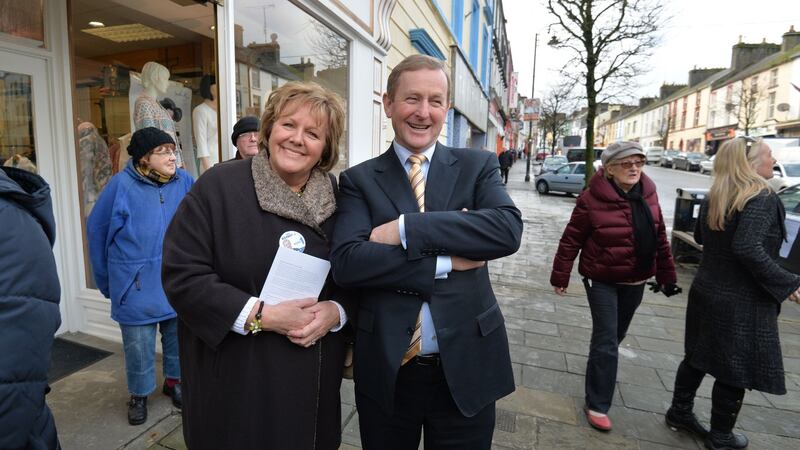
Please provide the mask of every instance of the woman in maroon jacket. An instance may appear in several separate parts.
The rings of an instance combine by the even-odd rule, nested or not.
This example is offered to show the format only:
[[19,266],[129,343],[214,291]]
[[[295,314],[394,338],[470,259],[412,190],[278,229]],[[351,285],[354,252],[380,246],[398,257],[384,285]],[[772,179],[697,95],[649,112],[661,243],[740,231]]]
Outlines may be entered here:
[[611,405],[616,381],[619,344],[625,336],[634,313],[641,302],[646,280],[655,275],[657,282],[667,296],[677,293],[676,275],[654,182],[641,172],[645,162],[645,154],[639,144],[634,142],[619,142],[610,145],[602,155],[603,166],[590,181],[589,188],[578,197],[576,206],[561,239],[554,261],[551,282],[557,295],[566,294],[574,261],[580,251],[579,272],[582,276],[592,315],[592,334],[585,381],[586,418],[590,425],[601,431],[609,431],[612,425],[607,415]]

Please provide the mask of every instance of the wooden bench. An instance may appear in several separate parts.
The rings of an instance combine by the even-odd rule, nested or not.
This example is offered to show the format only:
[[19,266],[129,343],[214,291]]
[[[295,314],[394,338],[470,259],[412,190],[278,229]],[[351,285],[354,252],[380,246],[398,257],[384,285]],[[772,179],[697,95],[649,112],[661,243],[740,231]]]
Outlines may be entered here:
[[695,241],[694,237],[692,232],[673,230],[671,236],[671,250],[673,255],[673,259],[677,262],[688,262],[695,263],[699,262],[703,250],[703,246]]

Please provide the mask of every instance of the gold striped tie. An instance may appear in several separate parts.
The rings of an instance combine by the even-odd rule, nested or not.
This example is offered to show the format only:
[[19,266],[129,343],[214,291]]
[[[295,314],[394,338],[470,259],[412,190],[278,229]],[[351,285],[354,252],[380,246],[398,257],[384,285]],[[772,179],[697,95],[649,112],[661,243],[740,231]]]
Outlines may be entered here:
[[[424,197],[425,187],[425,180],[421,168],[421,164],[426,161],[426,156],[419,154],[413,154],[408,158],[411,164],[411,168],[408,174],[411,186],[419,208],[419,212],[425,212],[425,201]],[[418,354],[421,350],[421,310],[418,314],[411,341],[405,353],[401,364],[404,365]]]

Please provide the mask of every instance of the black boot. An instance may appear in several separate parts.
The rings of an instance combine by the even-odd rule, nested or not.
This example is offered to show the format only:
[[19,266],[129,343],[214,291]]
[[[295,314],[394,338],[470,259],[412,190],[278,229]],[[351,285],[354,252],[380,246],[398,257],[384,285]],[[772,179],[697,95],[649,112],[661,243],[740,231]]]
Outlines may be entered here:
[[684,392],[674,391],[672,404],[665,416],[667,425],[674,431],[683,430],[704,439],[708,434],[709,430],[701,424],[693,412],[694,396],[694,392]]
[[712,395],[711,429],[705,441],[706,448],[714,450],[737,450],[747,448],[749,441],[745,435],[732,432],[734,426],[739,412],[741,408],[744,391],[739,389],[721,385],[716,381]]
[[147,397],[131,396],[130,400],[128,403],[128,420],[130,425],[140,425],[147,421]]

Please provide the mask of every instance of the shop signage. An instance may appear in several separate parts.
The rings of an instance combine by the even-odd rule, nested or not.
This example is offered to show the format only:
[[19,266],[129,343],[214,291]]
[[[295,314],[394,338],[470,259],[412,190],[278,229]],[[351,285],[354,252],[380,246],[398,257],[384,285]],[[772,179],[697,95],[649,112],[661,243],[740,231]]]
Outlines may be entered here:
[[453,85],[452,94],[453,98],[452,103],[453,108],[466,117],[470,122],[473,127],[478,129],[482,132],[486,132],[489,105],[488,100],[460,51],[457,46],[450,46],[450,59],[452,66],[451,81]]

